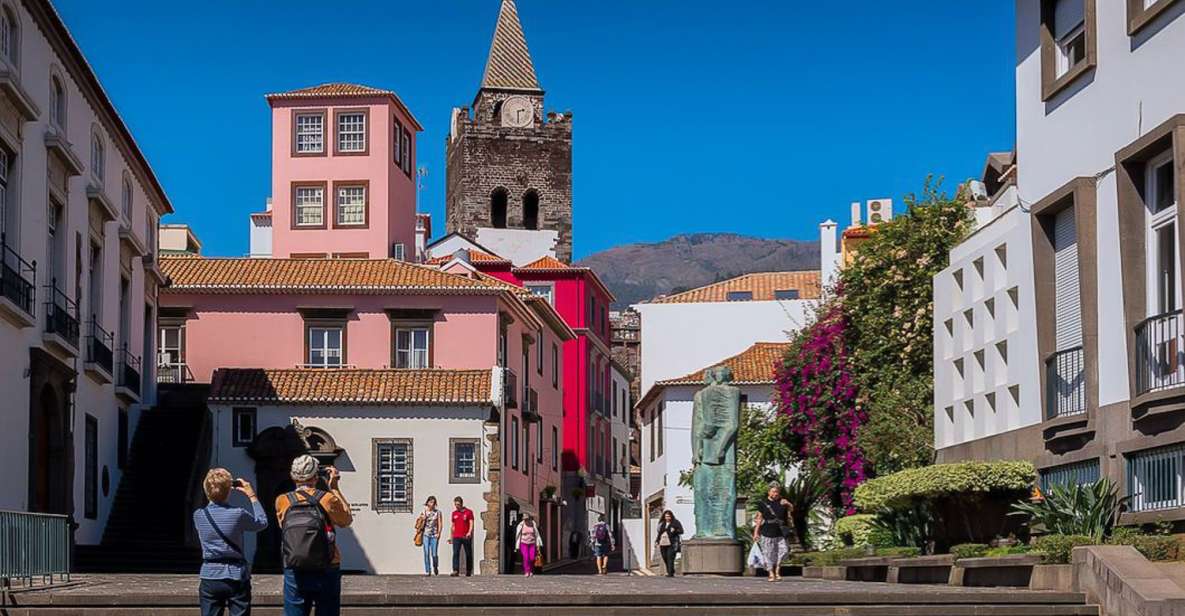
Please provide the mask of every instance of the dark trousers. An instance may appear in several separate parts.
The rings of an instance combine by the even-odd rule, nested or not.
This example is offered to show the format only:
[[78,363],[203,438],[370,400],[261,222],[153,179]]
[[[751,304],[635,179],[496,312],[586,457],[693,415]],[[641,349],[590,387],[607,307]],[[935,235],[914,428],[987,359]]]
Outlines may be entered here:
[[201,579],[199,586],[199,597],[202,616],[222,616],[228,608],[230,616],[250,616],[251,610],[251,585],[250,580],[243,581],[226,579],[220,580]]
[[471,576],[473,571],[473,547],[471,538],[452,538],[452,565],[454,573],[460,573],[461,561],[461,552],[465,551],[465,576]]
[[283,590],[284,604],[284,616],[307,616],[315,610],[316,616],[339,616],[341,599],[341,570],[336,568],[325,571],[310,572],[285,569]]
[[678,550],[676,546],[672,545],[670,546],[660,546],[660,550],[666,569],[666,574],[669,576],[674,576],[675,572],[675,561]]

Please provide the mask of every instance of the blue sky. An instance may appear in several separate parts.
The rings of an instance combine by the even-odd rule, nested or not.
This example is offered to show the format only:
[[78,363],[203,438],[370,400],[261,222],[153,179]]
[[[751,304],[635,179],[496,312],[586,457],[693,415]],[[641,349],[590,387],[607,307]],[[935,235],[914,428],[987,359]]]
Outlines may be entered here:
[[[727,231],[773,238],[816,239],[818,222],[829,217],[844,223],[850,201],[917,192],[929,172],[947,177],[946,187],[980,172],[987,151],[1011,149],[1015,139],[1013,2],[884,1],[860,0],[842,3],[760,0],[727,3],[716,0],[519,0],[519,9],[549,108],[575,112],[575,249],[578,257],[622,243],[658,241],[682,232]],[[178,213],[165,221],[192,223],[209,255],[241,255],[247,252],[247,213],[261,209],[270,190],[270,123],[264,93],[334,81],[352,81],[396,90],[422,123],[419,163],[430,169],[421,207],[433,215],[438,236],[444,229],[444,143],[451,107],[471,102],[480,80],[499,4],[496,0],[457,0],[352,2],[349,9],[313,1],[216,0],[199,4],[131,0],[115,3],[56,0],[56,5],[161,179]]]

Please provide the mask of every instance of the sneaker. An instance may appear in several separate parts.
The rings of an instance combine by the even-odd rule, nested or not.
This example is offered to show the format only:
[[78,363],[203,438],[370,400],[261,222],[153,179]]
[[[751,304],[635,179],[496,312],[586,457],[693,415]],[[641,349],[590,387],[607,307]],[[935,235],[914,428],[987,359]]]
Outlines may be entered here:
[[455,571],[450,574],[450,577],[459,577],[459,572],[455,572]]

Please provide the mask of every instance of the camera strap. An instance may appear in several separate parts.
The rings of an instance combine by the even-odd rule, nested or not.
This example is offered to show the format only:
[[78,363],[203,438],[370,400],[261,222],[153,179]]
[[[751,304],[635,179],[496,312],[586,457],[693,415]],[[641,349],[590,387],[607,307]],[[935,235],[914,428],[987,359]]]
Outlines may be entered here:
[[214,520],[213,517],[208,508],[203,508],[203,511],[210,525],[217,535],[231,548],[245,558],[245,554],[241,548],[237,544],[224,534]]

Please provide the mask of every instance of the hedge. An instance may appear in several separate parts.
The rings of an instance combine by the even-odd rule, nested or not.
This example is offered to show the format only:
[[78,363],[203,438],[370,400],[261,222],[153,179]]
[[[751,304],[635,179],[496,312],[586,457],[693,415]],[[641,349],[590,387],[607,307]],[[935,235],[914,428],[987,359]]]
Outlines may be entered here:
[[1080,546],[1093,545],[1097,543],[1091,537],[1083,535],[1067,535],[1054,534],[1038,537],[1033,542],[1033,551],[1041,553],[1043,562],[1047,564],[1069,564],[1073,547]]
[[986,556],[990,546],[986,544],[970,543],[965,544],[959,544],[951,547],[950,552],[956,559],[969,558],[974,558]]
[[1113,535],[1107,539],[1107,543],[1113,545],[1129,545],[1133,547],[1150,561],[1168,561],[1179,560],[1182,556],[1181,543],[1176,537],[1169,535],[1148,535],[1125,529],[1116,529]]
[[[870,556],[865,548],[848,547],[839,549],[816,552],[804,552],[791,555],[790,563],[806,566],[834,566],[839,565],[841,561],[851,559],[862,558]],[[908,558],[915,557],[920,554],[920,550],[912,547],[887,547],[875,549],[874,555],[892,558]]]
[[886,547],[892,545],[891,537],[886,537],[874,524],[876,516],[871,514],[858,514],[837,519],[832,532],[843,546],[862,547],[866,545],[871,545],[879,547]]
[[1035,467],[1028,461],[998,461],[994,462],[973,462],[942,464],[905,470],[867,481],[855,490],[855,502],[861,511],[876,511],[886,508],[900,508],[919,501],[977,493],[984,494],[1003,491],[1024,491],[1031,487],[1036,477]]

